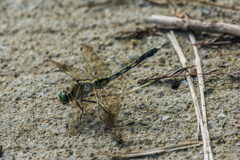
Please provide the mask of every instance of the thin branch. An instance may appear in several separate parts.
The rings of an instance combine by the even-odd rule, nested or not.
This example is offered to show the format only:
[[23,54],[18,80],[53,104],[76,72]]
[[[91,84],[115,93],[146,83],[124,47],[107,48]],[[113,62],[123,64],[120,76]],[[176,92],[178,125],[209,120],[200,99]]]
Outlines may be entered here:
[[153,15],[150,17],[148,17],[144,19],[146,22],[156,23],[160,24],[162,29],[179,29],[186,30],[199,31],[203,31],[210,32],[227,34],[234,35],[240,37],[240,26],[232,24],[225,23],[219,22],[202,22],[199,20],[182,19],[180,18],[167,16],[157,15]]
[[181,73],[189,68],[194,67],[192,66],[188,67],[181,68],[177,70],[172,73],[159,76],[154,78],[155,75],[158,75],[156,74],[150,76],[146,78],[140,79],[138,81],[139,84],[142,84],[152,80],[156,81],[160,79],[173,77],[184,76],[186,75],[184,74],[181,75]]
[[[176,71],[174,71],[174,73],[162,75],[156,77],[152,77],[156,75],[155,73],[153,76],[152,76],[140,79],[138,81],[139,84],[143,84],[148,82],[151,81],[155,82],[156,81],[160,80],[160,79],[176,77],[184,77],[187,75],[185,74],[180,74],[178,73],[174,74]],[[233,77],[238,77],[239,75],[239,73],[237,72],[230,72],[218,73],[220,72],[214,73],[217,71],[224,70],[222,69],[214,69],[214,70],[206,72],[200,73],[192,73],[192,71],[189,75],[193,77],[193,76],[202,75],[222,75],[226,74]],[[177,71],[180,70],[184,71],[185,70],[189,68],[192,68],[190,67],[186,67],[184,68],[178,69]]]

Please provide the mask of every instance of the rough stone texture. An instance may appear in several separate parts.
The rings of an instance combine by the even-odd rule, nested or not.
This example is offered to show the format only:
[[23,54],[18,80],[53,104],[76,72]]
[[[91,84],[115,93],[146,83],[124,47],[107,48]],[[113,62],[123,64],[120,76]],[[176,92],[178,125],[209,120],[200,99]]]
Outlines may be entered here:
[[[80,59],[79,46],[84,43],[90,44],[114,72],[121,68],[121,67],[155,46],[167,42],[166,31],[163,31],[164,36],[155,36],[147,34],[132,44],[131,39],[117,40],[111,37],[117,32],[134,30],[138,27],[152,26],[143,22],[143,18],[152,14],[173,15],[172,7],[153,5],[146,1],[126,1],[117,5],[104,5],[92,7],[81,7],[82,3],[87,5],[87,1],[42,1],[38,0],[32,1],[13,0],[0,2],[0,87],[0,144],[3,148],[2,159],[49,159],[58,158],[81,159],[105,159],[110,158],[105,154],[120,154],[132,151],[142,151],[159,147],[169,146],[196,139],[197,123],[194,109],[188,86],[182,78],[180,87],[175,91],[170,87],[174,81],[171,79],[157,82],[134,93],[126,92],[138,86],[136,80],[156,72],[162,74],[180,67],[181,65],[171,45],[166,46],[153,57],[148,59],[141,65],[133,69],[120,78],[114,81],[118,93],[122,93],[121,97],[121,111],[118,118],[116,129],[122,136],[124,143],[119,145],[114,141],[105,129],[98,117],[78,136],[70,136],[65,127],[67,117],[71,109],[70,105],[66,106],[61,105],[56,98],[59,92],[69,86],[73,80],[44,60],[50,57],[59,62],[70,64],[80,68],[82,64]],[[232,79],[228,77],[205,76],[206,90],[206,97],[208,125],[211,139],[211,143],[215,159],[240,159],[240,151],[240,112],[239,79]],[[210,70],[220,67],[239,69],[239,46],[233,45],[223,45],[219,49],[199,48],[199,53],[204,65],[204,70]],[[187,11],[193,19],[224,21],[228,23],[238,23],[239,17],[239,12],[201,4],[194,2],[185,2],[181,8]],[[146,157],[146,159],[203,159],[203,147],[197,147],[188,149]],[[176,31],[175,33],[179,42],[190,65],[194,65],[194,57],[188,36],[185,31]],[[198,32],[194,34],[199,42],[209,37]],[[223,1],[227,5],[240,5],[237,0],[235,2]],[[197,79],[193,80],[199,97]],[[233,57],[235,61],[231,64]]]

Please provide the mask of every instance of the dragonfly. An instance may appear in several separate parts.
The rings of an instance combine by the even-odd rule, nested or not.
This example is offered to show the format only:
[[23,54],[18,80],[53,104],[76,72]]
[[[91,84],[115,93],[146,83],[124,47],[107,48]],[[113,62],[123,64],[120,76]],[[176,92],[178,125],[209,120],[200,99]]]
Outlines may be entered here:
[[[71,110],[69,122],[67,125],[68,132],[72,135],[76,135],[82,131],[84,125],[92,122],[95,114],[96,113],[100,114],[100,118],[103,122],[109,126],[114,126],[115,116],[119,110],[119,102],[118,97],[115,91],[108,86],[109,90],[105,89],[108,84],[115,79],[121,75],[127,72],[131,69],[138,65],[146,59],[152,56],[156,53],[161,49],[161,45],[157,46],[145,53],[141,56],[115,73],[113,73],[107,64],[103,62],[101,58],[97,55],[91,47],[87,45],[83,45],[80,49],[85,65],[84,69],[76,68],[69,65],[60,63],[50,59],[47,60],[58,66],[59,70],[64,72],[74,80],[70,87],[67,87],[67,90],[62,90],[58,96],[58,100],[64,105],[65,105],[71,102],[75,105]],[[84,108],[88,108],[88,113],[82,116],[84,112]],[[93,109],[91,109],[96,107],[94,106],[98,106],[97,112]]]

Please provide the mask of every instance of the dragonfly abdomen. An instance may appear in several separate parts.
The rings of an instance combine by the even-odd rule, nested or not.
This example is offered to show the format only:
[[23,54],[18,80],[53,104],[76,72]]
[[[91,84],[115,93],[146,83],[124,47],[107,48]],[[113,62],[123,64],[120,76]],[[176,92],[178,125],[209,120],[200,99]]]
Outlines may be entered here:
[[143,55],[128,65],[120,70],[109,76],[105,77],[100,77],[102,78],[101,80],[103,81],[103,78],[105,78],[104,80],[104,84],[106,84],[115,79],[121,75],[127,72],[131,69],[133,68],[149,57],[153,56],[160,48],[161,50],[161,46],[157,46],[159,47],[156,47],[143,54]]

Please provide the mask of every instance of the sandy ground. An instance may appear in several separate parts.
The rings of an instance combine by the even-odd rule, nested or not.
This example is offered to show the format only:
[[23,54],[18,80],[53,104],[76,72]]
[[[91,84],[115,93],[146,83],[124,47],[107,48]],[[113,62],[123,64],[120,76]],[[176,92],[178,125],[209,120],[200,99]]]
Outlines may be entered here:
[[[134,30],[138,27],[143,28],[152,24],[143,23],[143,18],[155,14],[159,14],[172,16],[175,10],[170,6],[157,6],[145,1],[128,1],[115,5],[111,4],[91,7],[80,5],[87,4],[87,1],[44,1],[39,0],[31,1],[13,0],[15,1],[0,1],[0,99],[0,144],[3,149],[0,155],[2,159],[111,159],[105,154],[121,154],[133,151],[144,151],[152,148],[169,146],[196,140],[197,126],[196,117],[191,96],[186,81],[182,79],[180,87],[176,90],[171,89],[173,79],[156,82],[133,93],[127,92],[138,86],[137,80],[153,73],[165,74],[181,67],[177,55],[170,44],[166,46],[158,53],[113,82],[117,93],[121,94],[120,103],[121,108],[116,125],[116,129],[123,139],[123,145],[115,142],[97,116],[76,136],[71,136],[66,129],[67,118],[71,110],[71,105],[62,105],[57,99],[57,94],[71,84],[72,80],[54,66],[44,61],[50,57],[59,62],[73,65],[80,68],[83,64],[80,59],[79,47],[84,43],[92,46],[94,50],[112,70],[116,71],[142,54],[155,46],[169,41],[166,35],[167,31],[162,31],[163,36],[157,36],[146,34],[140,39],[136,39],[136,44],[131,43],[131,39],[123,39],[117,40],[112,37],[116,32]],[[240,111],[239,80],[227,77],[205,76],[208,127],[210,134],[212,150],[214,154],[214,159],[240,159]],[[236,44],[224,45],[218,49],[199,48],[199,54],[204,65],[203,70],[211,70],[217,68],[228,68],[239,69],[239,60],[240,51]],[[213,21],[213,20],[239,24],[240,12],[215,7],[193,2],[184,2],[179,7],[184,10],[194,19]],[[145,157],[144,159],[203,159],[203,146],[178,151]],[[194,57],[188,36],[185,31],[176,31],[175,33],[179,42],[190,65],[194,65]],[[198,41],[206,39],[209,35],[198,32],[194,35]],[[228,5],[240,6],[240,2],[224,1]],[[194,81],[198,97],[199,95],[196,77]]]

